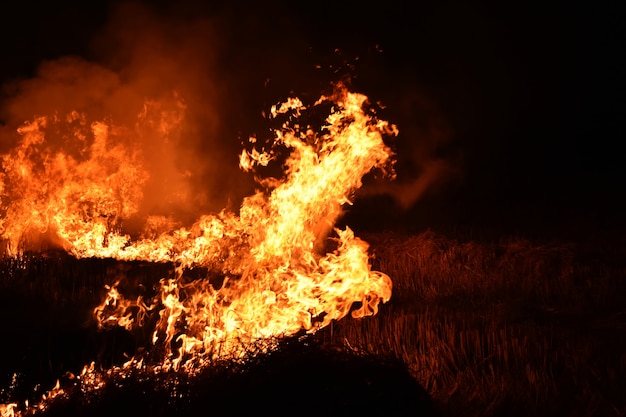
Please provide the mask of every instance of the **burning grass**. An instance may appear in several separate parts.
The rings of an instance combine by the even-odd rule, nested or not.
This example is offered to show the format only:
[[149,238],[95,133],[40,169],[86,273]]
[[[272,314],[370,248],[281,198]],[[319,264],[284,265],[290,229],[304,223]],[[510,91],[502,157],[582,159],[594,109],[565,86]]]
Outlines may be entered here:
[[49,403],[42,416],[108,416],[112,414],[133,416],[140,415],[160,416],[177,415],[249,415],[257,413],[261,407],[271,407],[273,415],[334,415],[382,413],[386,415],[401,415],[410,410],[425,416],[434,415],[428,396],[410,375],[401,362],[391,359],[381,361],[379,356],[357,355],[343,351],[322,349],[318,344],[305,336],[282,340],[279,348],[268,353],[265,348],[250,351],[246,359],[239,361],[217,362],[193,376],[184,373],[172,371],[155,375],[144,368],[126,373],[124,379],[114,375],[104,376],[105,387],[98,391],[83,391],[79,383],[66,382],[64,393]]
[[[379,119],[364,95],[350,92],[342,82],[333,86],[332,91],[307,107],[297,97],[272,107],[271,114],[281,126],[273,129],[274,137],[261,142],[255,136],[249,139],[251,147],[240,154],[240,169],[253,172],[259,189],[243,200],[237,212],[224,209],[218,213],[200,215],[192,225],[182,226],[169,217],[140,216],[144,181],[152,174],[144,166],[143,127],[153,126],[142,111],[137,116],[137,124],[123,127],[110,120],[93,121],[81,113],[71,112],[66,117],[42,116],[17,128],[17,146],[1,157],[0,192],[4,206],[0,222],[0,240],[6,247],[8,276],[39,274],[37,266],[43,262],[24,255],[26,251],[41,251],[41,247],[60,247],[73,256],[83,277],[95,273],[82,260],[109,259],[95,275],[107,278],[100,304],[94,307],[82,297],[71,307],[63,294],[58,307],[45,300],[55,293],[40,296],[47,323],[38,333],[48,333],[53,341],[65,327],[56,307],[68,308],[67,321],[88,335],[93,333],[93,323],[72,323],[72,312],[87,311],[99,328],[119,333],[120,346],[112,353],[90,352],[101,366],[84,368],[77,377],[81,392],[107,392],[140,369],[158,381],[175,371],[193,378],[223,361],[250,360],[249,345],[268,353],[280,348],[276,341],[303,331],[309,335],[349,314],[360,318],[377,314],[379,304],[389,301],[393,284],[386,274],[371,270],[366,244],[350,230],[333,227],[364,176],[374,170],[388,171],[392,153],[383,139],[397,134],[397,127]],[[67,389],[58,385],[36,401],[17,410],[20,416],[44,410]],[[167,141],[184,118],[182,104],[176,114],[160,114],[159,132]],[[58,358],[71,375],[78,375],[70,363],[77,355],[67,354],[62,347],[68,337],[60,339]],[[144,217],[147,229],[138,235],[131,234],[126,223],[135,216]],[[140,263],[165,265],[166,271],[146,271],[138,277],[132,273]],[[272,164],[283,173],[278,176],[259,176],[259,170]],[[43,287],[59,281],[44,263]],[[0,413],[12,416],[16,403],[9,397]],[[327,115],[315,123],[305,121],[320,110]],[[16,385],[14,371],[10,384]],[[69,278],[74,289],[76,278]]]
[[[379,306],[391,297],[392,284],[388,276],[370,269],[366,244],[349,229],[332,228],[364,176],[375,170],[388,171],[392,154],[384,139],[397,134],[397,127],[377,118],[365,95],[350,92],[343,82],[332,87],[332,92],[306,107],[297,97],[271,108],[271,118],[282,124],[273,130],[274,137],[261,142],[255,137],[248,138],[252,148],[241,151],[239,168],[254,173],[259,188],[243,201],[237,212],[224,209],[218,213],[201,214],[191,226],[181,226],[171,217],[138,215],[143,201],[142,180],[152,175],[143,165],[142,126],[152,126],[141,111],[134,126],[121,127],[110,121],[88,121],[86,116],[73,111],[64,118],[41,116],[17,129],[17,146],[0,157],[0,192],[3,208],[0,218],[0,242],[6,245],[6,254],[15,257],[39,246],[61,247],[77,258],[109,258],[121,261],[167,262],[176,265],[174,276],[159,276],[158,291],[131,295],[120,292],[118,286],[127,284],[125,275],[107,285],[108,293],[95,315],[101,328],[117,324],[129,330],[143,327],[149,313],[158,310],[158,323],[152,333],[152,344],[165,352],[162,363],[175,369],[186,366],[185,357],[206,360],[216,353],[226,356],[245,354],[243,346],[257,340],[294,334],[303,329],[311,333],[348,314],[355,301],[361,304],[351,315],[361,317],[376,314]],[[161,113],[162,134],[166,140],[184,118],[183,114]],[[189,281],[183,275],[192,269],[203,269],[221,279],[219,285],[210,281],[211,276]],[[125,224],[135,216],[144,218],[147,230],[134,237]],[[280,176],[261,176],[257,170],[270,166],[283,172]],[[327,115],[313,124],[305,120],[321,112]]]
[[[175,410],[199,414],[210,401],[212,410],[232,404],[247,413],[275,391],[289,392],[276,411],[302,409],[325,414],[331,410],[394,411],[398,403],[420,411],[425,406],[417,382],[435,399],[443,416],[495,416],[514,415],[621,416],[625,413],[626,323],[623,245],[600,247],[594,244],[540,244],[518,239],[482,243],[452,239],[430,232],[414,236],[383,234],[368,236],[375,268],[393,276],[395,292],[390,302],[374,318],[340,320],[313,336],[288,339],[268,356],[251,353],[245,361],[216,364],[193,377],[171,371],[149,378],[140,369],[122,378],[110,377],[111,383],[97,394],[84,394],[65,372],[79,374],[83,365],[92,361],[106,369],[142,352],[150,336],[121,330],[99,331],[89,315],[104,296],[104,286],[124,276],[128,285],[147,290],[154,284],[149,277],[173,274],[171,265],[91,259],[78,260],[63,254],[5,259],[2,265],[2,315],[6,320],[1,367],[2,388],[0,403],[35,401],[60,378],[68,399],[49,408],[48,415],[102,415],[129,401],[134,414],[164,415]],[[234,392],[245,392],[249,401],[236,401]]]

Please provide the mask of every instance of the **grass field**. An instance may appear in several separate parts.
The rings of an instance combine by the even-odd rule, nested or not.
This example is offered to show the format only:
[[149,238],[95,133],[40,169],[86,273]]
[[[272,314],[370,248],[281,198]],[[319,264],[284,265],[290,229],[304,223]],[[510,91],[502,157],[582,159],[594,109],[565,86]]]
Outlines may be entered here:
[[[518,237],[484,241],[469,235],[454,238],[428,231],[418,234],[379,233],[362,236],[370,243],[373,268],[389,274],[394,284],[392,300],[381,308],[378,315],[361,320],[346,318],[317,333],[314,338],[326,349],[357,353],[361,357],[399,358],[410,374],[433,398],[441,416],[626,416],[626,242],[600,239],[568,243],[528,240]],[[89,312],[101,301],[105,286],[123,274],[131,285],[139,283],[148,286],[172,272],[170,266],[91,259],[77,261],[61,253],[3,260],[0,272],[0,313],[4,323],[3,353],[0,362],[0,402],[33,396],[32,386],[49,387],[67,371],[76,372],[93,360],[106,366],[123,361],[143,343],[141,335],[131,335],[123,331],[96,332]]]
[[439,403],[444,416],[624,416],[626,412],[626,248],[614,242],[584,242],[575,244],[535,243],[519,238],[479,243],[472,239],[454,240],[428,231],[415,236],[378,235],[365,238],[372,243],[373,267],[389,274],[394,281],[394,294],[390,303],[375,317],[363,321],[347,320],[335,324],[324,336],[328,342],[343,343],[370,352],[398,356],[405,362],[414,376]]

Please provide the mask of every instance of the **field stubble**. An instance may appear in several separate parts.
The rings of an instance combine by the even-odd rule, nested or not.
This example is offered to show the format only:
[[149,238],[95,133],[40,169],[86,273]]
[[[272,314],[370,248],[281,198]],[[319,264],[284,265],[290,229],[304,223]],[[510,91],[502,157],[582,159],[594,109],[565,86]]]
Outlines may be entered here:
[[626,246],[587,242],[574,244],[552,243],[540,244],[517,238],[493,242],[461,241],[427,231],[418,235],[379,234],[364,237],[370,243],[374,268],[391,275],[394,285],[392,300],[380,310],[378,316],[359,321],[350,319],[338,322],[321,334],[327,342],[345,344],[356,350],[402,358],[414,376],[439,403],[442,414],[448,416],[624,416],[626,410]]

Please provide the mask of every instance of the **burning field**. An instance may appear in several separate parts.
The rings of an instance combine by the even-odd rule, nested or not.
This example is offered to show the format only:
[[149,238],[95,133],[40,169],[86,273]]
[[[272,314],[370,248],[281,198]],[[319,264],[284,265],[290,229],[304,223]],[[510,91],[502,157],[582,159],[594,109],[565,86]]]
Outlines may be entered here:
[[[71,54],[42,60],[34,74],[13,78],[4,85],[0,114],[0,314],[3,319],[0,359],[0,417],[55,416],[252,414],[267,411],[279,415],[563,416],[622,416],[626,414],[626,280],[626,243],[620,233],[588,233],[579,239],[552,238],[550,233],[514,234],[452,223],[449,207],[438,206],[422,219],[410,218],[432,206],[437,189],[463,187],[464,169],[478,166],[451,141],[456,134],[463,143],[463,118],[451,123],[433,99],[413,84],[390,93],[380,81],[382,46],[370,45],[353,54],[336,47],[328,54],[301,53],[306,21],[282,21],[277,4],[264,22],[252,5],[247,14],[218,6],[202,19],[181,5],[160,14],[140,3],[120,1],[93,42],[94,60]],[[485,214],[498,211],[485,200]]]
[[[364,175],[374,168],[383,168],[391,156],[382,136],[395,134],[395,127],[366,113],[366,97],[338,85],[330,97],[321,97],[313,106],[331,109],[321,128],[297,121],[309,111],[296,97],[272,109],[272,117],[284,116],[285,121],[270,143],[256,145],[257,138],[249,138],[254,146],[240,154],[240,167],[245,170],[268,166],[279,156],[279,147],[285,153],[283,178],[258,177],[259,191],[245,198],[237,214],[226,210],[214,215],[204,215],[188,227],[179,227],[172,218],[149,215],[138,235],[130,236],[123,224],[137,214],[142,201],[144,184],[151,174],[142,167],[143,152],[133,135],[140,135],[145,122],[152,133],[167,136],[183,116],[175,112],[156,111],[157,119],[144,122],[151,105],[146,103],[134,130],[101,121],[90,122],[78,112],[47,118],[42,116],[18,128],[19,144],[3,157],[2,198],[9,202],[1,224],[8,257],[18,260],[43,247],[63,249],[76,258],[101,258],[127,262],[168,263],[174,270],[156,282],[142,284],[153,288],[135,297],[125,296],[119,289],[127,285],[122,275],[106,286],[107,294],[94,312],[99,329],[114,327],[153,333],[144,354],[134,356],[113,373],[120,379],[133,369],[147,367],[157,374],[175,371],[193,375],[218,360],[241,360],[252,347],[269,352],[280,338],[300,333],[313,333],[348,314],[360,318],[376,314],[379,304],[390,300],[392,285],[388,275],[370,270],[366,244],[349,229],[333,229],[334,224]],[[83,390],[101,390],[100,371],[86,367],[78,379]],[[179,101],[175,111],[185,108]],[[50,143],[63,144],[57,150]]]

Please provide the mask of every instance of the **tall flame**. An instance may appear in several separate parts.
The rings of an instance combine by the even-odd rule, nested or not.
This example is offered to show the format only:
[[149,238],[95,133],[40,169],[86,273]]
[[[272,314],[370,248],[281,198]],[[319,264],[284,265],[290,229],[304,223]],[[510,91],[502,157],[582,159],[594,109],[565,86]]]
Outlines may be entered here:
[[[94,310],[101,326],[119,325],[128,328],[143,325],[142,316],[159,311],[152,342],[165,348],[162,365],[168,368],[194,367],[216,357],[242,357],[246,344],[303,331],[313,332],[349,314],[360,317],[376,314],[379,303],[389,301],[392,285],[388,275],[370,270],[366,244],[349,230],[332,229],[352,194],[361,185],[362,177],[374,168],[384,168],[390,161],[391,153],[382,136],[397,134],[396,128],[365,109],[367,98],[338,85],[333,96],[323,96],[309,110],[296,98],[272,109],[272,116],[286,119],[268,149],[244,150],[240,156],[240,168],[247,170],[270,164],[283,149],[288,151],[282,178],[258,179],[261,190],[244,199],[238,214],[228,211],[202,216],[191,226],[176,228],[166,218],[150,217],[145,225],[153,230],[136,237],[124,232],[124,222],[137,213],[149,172],[142,167],[142,151],[132,140],[142,130],[117,127],[112,122],[99,121],[88,124],[84,116],[75,112],[63,119],[56,117],[39,117],[19,128],[20,143],[1,158],[0,195],[3,203],[0,231],[9,255],[17,255],[44,232],[76,257],[94,257],[174,263],[177,275],[160,281],[159,295],[153,300],[128,300],[112,285],[103,303]],[[301,114],[330,105],[332,109],[321,129],[298,123]],[[217,288],[207,279],[183,280],[183,271],[199,266],[225,279]],[[48,134],[61,134],[74,150],[56,149],[45,141]],[[162,135],[172,128],[169,119],[157,123]],[[177,113],[175,123],[183,120]]]

